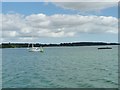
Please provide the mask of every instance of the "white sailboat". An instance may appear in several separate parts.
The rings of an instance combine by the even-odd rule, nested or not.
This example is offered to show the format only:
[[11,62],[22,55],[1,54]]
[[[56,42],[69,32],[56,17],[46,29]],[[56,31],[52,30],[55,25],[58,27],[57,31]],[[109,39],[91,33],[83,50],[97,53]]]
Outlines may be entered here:
[[43,52],[44,51],[42,45],[40,48],[40,52]]
[[43,48],[41,47],[34,47],[34,45],[33,43],[31,48],[29,48],[30,53],[31,52],[43,52]]
[[29,42],[28,45],[27,49],[29,49],[29,44],[30,46]]
[[[29,48],[30,44],[28,44],[29,51],[32,52],[43,52],[43,50],[42,46],[40,47],[34,47],[34,44],[32,42],[32,47],[30,47]],[[32,37],[33,39],[33,34]]]

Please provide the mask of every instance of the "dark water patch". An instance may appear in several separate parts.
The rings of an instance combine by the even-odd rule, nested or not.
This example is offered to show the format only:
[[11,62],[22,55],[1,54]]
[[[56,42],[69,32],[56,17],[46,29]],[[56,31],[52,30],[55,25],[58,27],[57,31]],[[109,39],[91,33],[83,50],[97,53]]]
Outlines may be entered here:
[[82,82],[83,83],[77,83],[78,87],[83,88],[93,88],[95,87],[91,84]]
[[118,85],[118,82],[114,81],[110,79],[105,78],[103,79],[90,79],[90,81],[99,82],[107,83],[115,85]]

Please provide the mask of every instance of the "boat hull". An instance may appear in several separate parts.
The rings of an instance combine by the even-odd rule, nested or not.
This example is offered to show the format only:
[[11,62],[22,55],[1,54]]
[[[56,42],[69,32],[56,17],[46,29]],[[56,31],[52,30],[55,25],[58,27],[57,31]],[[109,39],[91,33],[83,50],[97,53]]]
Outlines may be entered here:
[[97,48],[100,49],[113,49],[110,47],[99,47],[101,48]]
[[34,48],[30,48],[29,51],[32,52],[41,52],[41,49],[37,47],[32,47]]

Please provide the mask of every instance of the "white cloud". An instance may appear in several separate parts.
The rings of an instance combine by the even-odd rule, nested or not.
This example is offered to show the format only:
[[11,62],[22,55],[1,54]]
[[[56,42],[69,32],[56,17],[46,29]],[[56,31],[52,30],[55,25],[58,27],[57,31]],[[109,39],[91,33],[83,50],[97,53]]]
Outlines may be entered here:
[[57,6],[61,7],[65,9],[78,10],[78,11],[87,12],[85,11],[89,12],[93,11],[97,11],[97,12],[104,9],[115,6],[118,6],[118,3],[120,0],[44,0],[47,2],[51,2]]
[[18,32],[16,31],[3,31],[2,34],[3,37],[16,37],[18,34]]
[[118,22],[117,18],[110,16],[109,17],[103,16],[89,16],[75,15],[71,15],[59,14],[48,16],[44,14],[37,14],[26,16],[25,16],[18,14],[4,14],[2,15],[3,19],[2,18],[3,22],[2,33],[4,40],[10,38],[18,38],[20,41],[23,37],[23,41],[26,40],[32,40],[31,37],[33,36],[34,38],[47,37],[59,38],[62,37],[73,37],[82,33],[108,33],[117,34],[118,32]]
[[107,1],[109,0],[106,0],[106,2],[96,1],[98,0],[93,0],[93,2],[53,2],[55,5],[63,8],[66,9],[76,10],[84,12],[89,11],[99,11],[110,7],[117,6],[117,3],[119,2],[115,2],[117,0],[110,0],[114,2],[109,2]]
[[7,31],[8,30],[15,30],[22,29],[20,28],[25,26],[24,16],[19,14],[8,14],[4,15],[3,13],[2,18],[2,26],[3,30]]

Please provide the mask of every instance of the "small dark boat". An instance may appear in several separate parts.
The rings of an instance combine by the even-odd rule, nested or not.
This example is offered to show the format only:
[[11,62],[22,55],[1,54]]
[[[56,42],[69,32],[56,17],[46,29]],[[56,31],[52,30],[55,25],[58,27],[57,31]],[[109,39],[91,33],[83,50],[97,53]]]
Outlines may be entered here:
[[112,47],[99,47],[101,48],[97,48],[100,49],[112,49]]

